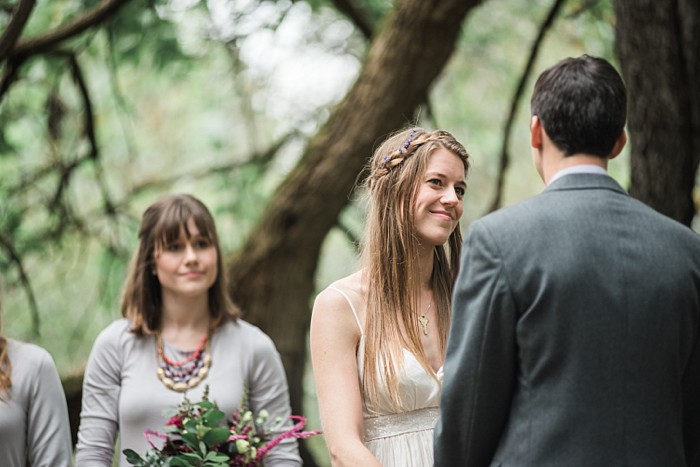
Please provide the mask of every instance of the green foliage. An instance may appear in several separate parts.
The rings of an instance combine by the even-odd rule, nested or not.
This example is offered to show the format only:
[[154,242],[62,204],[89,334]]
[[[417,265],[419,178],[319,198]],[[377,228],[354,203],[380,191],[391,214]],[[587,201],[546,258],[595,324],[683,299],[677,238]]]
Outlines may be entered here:
[[[169,66],[186,67],[191,63],[191,57],[182,50],[180,46],[175,25],[161,17],[155,10],[156,4],[146,8],[143,2],[131,1],[123,10],[107,27],[112,52],[118,64],[129,64],[138,65],[145,62],[156,70],[163,70]],[[166,5],[164,0],[159,4]]]
[[240,406],[229,420],[225,419],[225,415],[214,402],[208,399],[208,386],[201,401],[192,404],[186,396],[177,408],[177,412],[168,423],[168,434],[150,433],[163,439],[163,448],[152,448],[143,457],[129,448],[123,451],[129,463],[138,467],[156,467],[165,465],[188,467],[254,467],[263,465],[263,457],[281,441],[287,438],[306,438],[320,433],[316,431],[302,431],[305,421],[304,417],[292,416],[296,423],[293,427],[280,430],[281,421],[276,419],[274,427],[265,427],[268,415],[265,409],[254,415],[249,406],[246,387]]

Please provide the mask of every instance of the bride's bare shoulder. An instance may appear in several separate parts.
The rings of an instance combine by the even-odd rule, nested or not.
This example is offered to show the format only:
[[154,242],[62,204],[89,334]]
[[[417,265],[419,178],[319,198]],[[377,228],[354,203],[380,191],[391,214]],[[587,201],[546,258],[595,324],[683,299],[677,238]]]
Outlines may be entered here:
[[342,309],[348,307],[348,300],[358,313],[364,308],[363,304],[365,295],[363,287],[362,272],[359,271],[337,280],[330,284],[317,295],[314,308],[323,308],[330,307],[335,309],[340,308]]

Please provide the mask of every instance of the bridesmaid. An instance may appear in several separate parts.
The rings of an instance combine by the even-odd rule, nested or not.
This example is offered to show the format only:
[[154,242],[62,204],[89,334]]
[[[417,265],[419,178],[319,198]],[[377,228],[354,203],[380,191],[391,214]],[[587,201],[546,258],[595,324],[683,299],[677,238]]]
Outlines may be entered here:
[[[86,369],[83,391],[83,401],[76,456],[76,467],[111,467],[117,435],[121,451],[128,448],[142,454],[149,448],[144,435],[145,429],[162,430],[168,420],[163,412],[178,405],[186,392],[190,400],[201,400],[205,386],[209,386],[209,396],[228,415],[240,405],[244,384],[248,385],[248,401],[255,414],[266,408],[272,421],[279,417],[286,421],[290,414],[288,387],[280,357],[271,339],[260,330],[239,318],[239,309],[229,300],[217,232],[210,212],[199,200],[189,195],[168,195],[157,200],[144,213],[139,232],[139,241],[124,288],[121,307],[123,318],[111,324],[96,338]],[[301,465],[296,439],[287,438],[264,458],[266,467]],[[118,465],[128,466],[123,453]]]
[[68,467],[72,465],[72,447],[66,398],[53,360],[47,351],[35,345],[6,338],[2,336],[2,317],[0,308],[0,467]]
[[370,203],[363,249],[363,269],[337,281],[319,294],[314,305],[310,332],[311,354],[326,442],[334,466],[429,467],[433,464],[432,431],[438,412],[444,355],[450,316],[450,295],[457,271],[461,239],[459,225],[466,186],[465,178],[469,167],[467,151],[449,132],[411,128],[392,136],[377,149],[368,166],[367,187]]

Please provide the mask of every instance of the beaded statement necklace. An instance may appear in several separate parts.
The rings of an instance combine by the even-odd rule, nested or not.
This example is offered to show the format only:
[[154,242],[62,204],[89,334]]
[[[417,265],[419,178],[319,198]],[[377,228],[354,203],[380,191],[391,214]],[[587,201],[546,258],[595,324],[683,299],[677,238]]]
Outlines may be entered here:
[[208,374],[212,361],[210,351],[210,340],[208,334],[203,338],[194,352],[184,360],[180,361],[174,361],[165,356],[163,340],[159,332],[156,336],[157,346],[156,345],[158,367],[156,371],[158,377],[166,388],[178,392],[184,392],[198,385]]

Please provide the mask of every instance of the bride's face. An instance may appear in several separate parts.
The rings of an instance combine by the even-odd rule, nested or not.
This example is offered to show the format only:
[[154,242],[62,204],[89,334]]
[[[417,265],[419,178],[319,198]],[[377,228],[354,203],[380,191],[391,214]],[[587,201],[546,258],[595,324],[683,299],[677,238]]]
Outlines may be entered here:
[[419,182],[418,191],[416,195],[414,217],[415,221],[414,230],[421,244],[431,246],[443,245],[457,226],[463,212],[463,199],[466,189],[465,168],[461,159],[452,152],[441,147],[436,149],[429,155],[425,172]]

